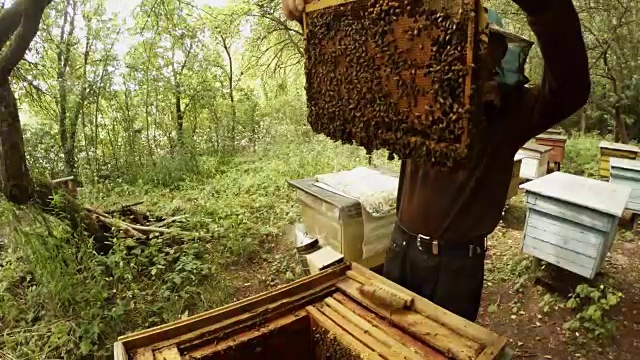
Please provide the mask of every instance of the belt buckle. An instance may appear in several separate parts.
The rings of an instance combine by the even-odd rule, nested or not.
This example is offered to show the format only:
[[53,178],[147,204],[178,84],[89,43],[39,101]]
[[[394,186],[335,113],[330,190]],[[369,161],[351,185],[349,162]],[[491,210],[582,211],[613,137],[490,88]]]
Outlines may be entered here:
[[[417,235],[417,246],[420,251],[425,251],[425,250],[422,246],[422,241],[429,241],[432,239],[428,236],[425,236],[421,234]],[[438,255],[439,252],[438,241],[434,240],[432,242],[432,246],[431,251],[433,255]]]
[[416,242],[417,246],[420,251],[425,251],[425,250],[422,246],[422,241],[429,241],[430,239],[430,237],[419,234],[416,238]]

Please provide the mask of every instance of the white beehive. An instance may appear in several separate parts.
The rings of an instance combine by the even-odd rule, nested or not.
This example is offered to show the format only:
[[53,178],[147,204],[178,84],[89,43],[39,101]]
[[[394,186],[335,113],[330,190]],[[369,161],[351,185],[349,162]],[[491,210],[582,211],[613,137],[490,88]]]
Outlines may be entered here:
[[520,186],[526,190],[527,217],[522,248],[523,252],[588,278],[592,279],[600,269],[616,235],[618,219],[624,210],[632,190],[627,187],[559,172],[557,172]]
[[610,160],[610,182],[614,184],[626,186],[630,188],[631,192],[630,198],[627,204],[627,209],[635,213],[640,213],[640,161],[612,157]]
[[520,177],[527,180],[531,180],[539,178],[547,174],[548,166],[550,159],[552,147],[531,143],[527,143],[518,151],[517,155],[523,156],[520,173]]

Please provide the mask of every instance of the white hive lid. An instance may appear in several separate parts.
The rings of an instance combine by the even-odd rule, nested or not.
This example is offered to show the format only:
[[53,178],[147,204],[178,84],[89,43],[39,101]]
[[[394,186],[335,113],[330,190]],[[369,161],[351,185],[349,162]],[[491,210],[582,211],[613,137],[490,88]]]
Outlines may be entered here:
[[560,172],[555,172],[551,174],[522,185],[521,188],[527,191],[563,201],[619,217],[625,208],[632,190],[628,187]]

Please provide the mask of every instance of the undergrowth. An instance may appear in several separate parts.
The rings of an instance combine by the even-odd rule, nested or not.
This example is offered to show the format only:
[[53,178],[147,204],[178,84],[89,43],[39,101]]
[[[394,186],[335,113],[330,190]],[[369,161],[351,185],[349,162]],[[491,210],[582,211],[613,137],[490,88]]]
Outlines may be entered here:
[[[363,150],[338,145],[314,136],[311,141],[264,148],[255,153],[228,159],[202,157],[180,169],[172,168],[162,172],[151,172],[147,169],[132,170],[127,178],[86,186],[80,192],[80,201],[102,208],[143,200],[143,210],[166,217],[184,214],[188,217],[173,225],[187,231],[211,235],[206,238],[186,238],[158,237],[143,241],[117,239],[109,256],[99,256],[93,251],[90,239],[74,235],[67,225],[34,209],[14,207],[0,201],[1,220],[7,239],[0,260],[0,349],[14,358],[59,358],[72,359],[109,354],[117,336],[168,322],[225,304],[233,300],[233,273],[253,259],[269,257],[262,252],[281,237],[287,225],[297,220],[298,212],[294,191],[288,187],[287,180],[312,176],[321,173],[347,169],[368,164]],[[283,272],[284,281],[290,281],[295,277],[290,268],[274,266],[275,271]],[[382,154],[376,154],[376,163],[392,167],[398,163],[386,163]],[[183,171],[179,175],[170,170]]]

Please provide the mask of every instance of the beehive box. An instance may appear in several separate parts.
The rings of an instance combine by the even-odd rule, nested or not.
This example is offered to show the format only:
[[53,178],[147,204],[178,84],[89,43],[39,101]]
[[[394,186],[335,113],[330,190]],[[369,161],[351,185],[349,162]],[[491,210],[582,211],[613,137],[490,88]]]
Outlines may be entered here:
[[548,146],[552,148],[550,155],[550,161],[553,165],[554,171],[560,171],[562,162],[563,162],[565,154],[565,148],[567,140],[567,136],[559,134],[544,133],[544,134],[535,137],[535,142],[539,145]]
[[630,188],[560,172],[556,172],[520,186],[526,190],[526,203],[528,208],[522,248],[523,252],[585,277],[593,279],[600,269],[616,235],[618,220],[624,209],[631,193]]
[[640,161],[634,160],[615,158],[610,158],[610,182],[614,184],[625,186],[631,188],[631,194],[628,202],[626,208],[632,212],[640,215]]
[[472,85],[478,85],[474,68],[480,50],[479,33],[479,0],[315,0],[306,5],[304,20],[308,120],[313,130],[335,140],[364,147],[369,153],[382,148],[403,159],[414,158],[429,159],[438,166],[449,167],[456,163],[465,163],[477,153],[475,149],[485,142],[484,121]]
[[382,251],[367,258],[363,257],[363,246],[365,230],[365,218],[370,231],[376,232],[377,236],[391,239],[391,234],[395,220],[395,214],[378,218],[363,213],[362,206],[359,201],[316,186],[316,179],[300,179],[288,182],[296,191],[301,210],[302,221],[309,236],[319,238],[323,244],[330,246],[336,251],[344,255],[345,261],[356,262],[369,268],[381,265],[384,261],[385,252]]
[[599,167],[599,174],[601,177],[608,178],[610,174],[610,168],[609,159],[615,157],[615,158],[632,159],[636,159],[640,150],[638,147],[631,145],[602,141],[599,145],[600,152]]
[[531,180],[539,178],[547,174],[549,161],[552,148],[548,146],[538,145],[534,143],[527,143],[516,153],[525,157],[522,160],[522,164],[520,173],[520,177],[527,180]]
[[513,168],[510,185],[508,193],[507,200],[512,198],[517,195],[519,187],[520,181],[520,173],[521,169],[522,161],[525,157],[524,155],[520,154],[516,154],[514,157],[514,163]]
[[[310,359],[422,359],[443,360],[447,359],[474,360],[509,359],[509,352],[506,348],[507,339],[453,314],[358,265],[344,264],[271,291],[224,307],[151,329],[120,337],[114,346],[115,360],[136,359],[211,359],[215,360],[240,359],[246,360],[259,359],[305,360]],[[359,288],[363,283],[375,283],[411,299],[412,305],[407,309],[390,311],[364,298]]]

